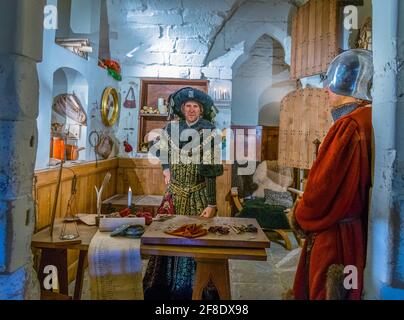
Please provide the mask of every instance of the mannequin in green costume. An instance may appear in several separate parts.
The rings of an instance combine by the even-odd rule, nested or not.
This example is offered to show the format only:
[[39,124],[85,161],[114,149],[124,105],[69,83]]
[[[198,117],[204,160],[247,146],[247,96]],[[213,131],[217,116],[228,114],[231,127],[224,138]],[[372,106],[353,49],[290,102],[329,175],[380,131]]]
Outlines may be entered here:
[[[215,110],[213,102],[209,96],[199,90],[191,88],[184,88],[171,95],[169,100],[171,111],[182,119],[177,123],[170,122],[164,130],[165,139],[161,141],[161,149],[165,149],[168,155],[168,161],[162,164],[165,182],[174,204],[175,213],[181,215],[199,215],[206,218],[214,217],[217,213],[216,200],[216,177],[223,174],[223,167],[214,152],[221,148],[214,149],[217,133],[212,122]],[[191,299],[196,264],[193,258],[181,257],[172,257],[152,256],[149,262],[143,282],[145,294],[145,299]],[[191,160],[192,155],[198,154],[199,161],[188,162],[177,156],[189,142],[175,139],[174,129],[180,136],[188,129],[194,129],[200,144],[186,151]],[[212,294],[206,291],[206,296],[212,298]],[[205,134],[210,132],[211,136]]]

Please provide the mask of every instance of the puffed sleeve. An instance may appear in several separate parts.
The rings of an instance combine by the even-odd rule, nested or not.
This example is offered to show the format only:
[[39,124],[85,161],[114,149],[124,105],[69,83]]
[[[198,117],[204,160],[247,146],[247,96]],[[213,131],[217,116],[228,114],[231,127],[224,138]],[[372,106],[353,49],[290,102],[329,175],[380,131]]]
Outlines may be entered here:
[[223,174],[223,166],[221,160],[221,135],[220,130],[213,129],[211,133],[206,137],[203,138],[202,143],[202,159],[201,163],[199,167],[199,175],[206,177],[211,177],[211,178],[219,176]]
[[213,130],[210,136],[203,140],[202,145],[202,160],[199,166],[199,174],[204,177],[207,185],[208,205],[216,205],[216,177],[221,176],[224,170],[221,161],[221,135],[219,130]]
[[152,143],[152,146],[156,148],[156,150],[155,154],[160,160],[161,165],[163,170],[169,169],[170,157],[169,144],[171,125],[169,122],[161,131],[158,139]]

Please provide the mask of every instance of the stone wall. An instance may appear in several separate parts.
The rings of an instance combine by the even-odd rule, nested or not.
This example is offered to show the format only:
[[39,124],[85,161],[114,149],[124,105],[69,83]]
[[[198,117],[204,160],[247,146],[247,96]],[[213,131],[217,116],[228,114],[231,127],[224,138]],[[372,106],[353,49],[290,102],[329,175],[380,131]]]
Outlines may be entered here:
[[281,99],[291,90],[295,88],[294,83],[288,81],[289,77],[287,62],[290,55],[289,32],[290,17],[296,8],[291,1],[244,1],[216,36],[206,61],[212,61],[231,51],[237,57],[228,64],[233,70],[233,93],[231,123],[237,125],[256,125],[277,126],[279,122],[279,108]]
[[231,11],[236,3],[236,0],[224,1],[209,0],[205,1],[190,0],[142,1],[138,0],[132,1],[124,1],[108,0],[108,22],[110,26],[110,41],[112,50],[111,55],[119,60],[124,67],[124,75],[134,77],[154,77],[187,78],[199,79],[203,77],[211,79],[232,79],[228,72],[220,67],[210,68],[204,63],[213,37]]
[[376,148],[375,159],[374,179],[369,222],[369,227],[367,264],[365,278],[365,294],[367,299],[404,299],[404,243],[403,226],[404,222],[403,207],[404,191],[403,174],[404,153],[403,132],[404,107],[403,94],[403,71],[401,67],[403,59],[404,35],[404,29],[401,18],[404,14],[404,4],[400,1],[395,0],[389,1],[373,0],[373,12],[374,22],[373,26],[375,77],[374,75],[373,102],[373,123],[375,134],[375,144]]
[[[161,78],[204,79],[210,80],[209,93],[213,96],[215,88],[231,90],[232,71],[231,66],[236,57],[232,54],[224,55],[214,61],[206,63],[207,56],[216,34],[222,26],[238,7],[238,0],[221,1],[213,0],[202,1],[190,0],[141,1],[137,0],[132,1],[126,0],[122,1],[108,0],[108,24],[110,28],[110,39],[111,57],[119,61],[122,65],[124,79],[121,85],[121,97],[125,97],[131,84],[135,86],[137,102],[139,103],[140,89],[140,77]],[[137,123],[139,109],[122,111],[118,135],[120,140],[128,138],[133,147],[137,147]],[[217,118],[216,126],[224,128],[230,125],[230,109],[222,108]],[[121,156],[128,156],[123,151],[121,146]]]
[[289,81],[289,67],[285,62],[285,55],[284,50],[280,43],[267,35],[263,35],[251,49],[248,59],[238,66],[237,63],[232,67],[235,71],[233,82],[232,123],[236,125],[252,125],[279,126],[280,103],[283,97],[290,91],[295,89],[295,81]]
[[[44,30],[43,39],[43,61],[37,67],[40,87],[38,123],[39,145],[36,163],[36,169],[43,169],[48,167],[50,152],[50,134],[52,118],[52,108],[53,98],[60,93],[71,93],[76,92],[88,116],[88,122],[86,127],[82,127],[79,147],[86,147],[85,151],[80,152],[80,160],[87,161],[95,160],[94,152],[88,142],[88,135],[92,130],[104,131],[114,138],[116,149],[112,156],[118,155],[119,141],[116,135],[118,131],[118,123],[110,128],[105,128],[101,120],[101,100],[104,89],[109,86],[114,87],[119,90],[119,83],[107,74],[107,70],[98,67],[100,0],[92,0],[92,9],[90,18],[83,15],[80,18],[98,22],[98,27],[92,24],[89,28],[76,26],[75,30],[80,33],[74,34],[70,31],[67,36],[78,36],[90,39],[93,50],[87,61],[56,44],[57,30]],[[58,5],[58,0],[47,0],[48,5]],[[88,14],[87,10],[81,14]],[[62,12],[58,15],[63,18]]]
[[36,64],[42,57],[42,47],[43,1],[18,0],[11,2],[1,1],[0,6],[0,40],[3,44],[0,49],[0,149],[2,153],[2,160],[0,164],[0,299],[39,299],[39,289],[35,273],[32,266],[31,239],[35,221],[34,208],[31,193],[32,178],[33,174],[38,138],[35,119],[38,113],[38,99],[39,87]]
[[[108,24],[110,28],[110,40],[111,56],[122,63],[124,79],[121,85],[121,96],[125,96],[129,87],[129,82],[138,84],[141,77],[167,78],[206,79],[210,81],[209,93],[213,96],[215,90],[226,89],[232,98],[232,81],[236,60],[240,66],[249,56],[250,50],[258,39],[265,34],[269,35],[280,41],[283,47],[283,40],[287,36],[289,15],[295,9],[294,5],[287,1],[273,0],[255,1],[251,0],[241,1],[234,0],[226,1],[209,0],[205,1],[191,0],[141,1],[125,1],[108,0]],[[132,146],[137,144],[137,126],[129,125],[133,130],[127,130],[126,124],[137,123],[138,110],[123,111],[119,133],[120,141],[129,135]],[[221,128],[230,126],[230,122],[239,123],[244,121],[245,114],[234,113],[228,101],[228,106],[220,109],[216,125]],[[250,120],[257,126],[260,108],[271,103],[263,88],[258,94],[257,100],[260,100],[261,106],[253,106],[250,113],[255,120]],[[262,112],[261,124],[272,124],[278,121],[266,121],[267,112]],[[245,96],[251,95],[251,91],[240,90],[239,95]],[[284,91],[275,93],[279,102]],[[135,95],[139,96],[139,87]],[[288,76],[284,75],[279,81]]]

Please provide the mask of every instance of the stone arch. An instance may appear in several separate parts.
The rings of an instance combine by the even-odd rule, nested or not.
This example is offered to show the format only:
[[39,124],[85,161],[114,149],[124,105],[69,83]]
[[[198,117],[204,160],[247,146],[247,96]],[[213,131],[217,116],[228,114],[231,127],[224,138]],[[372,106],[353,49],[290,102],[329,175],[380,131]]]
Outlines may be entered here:
[[[63,67],[55,70],[53,74],[53,98],[57,94],[66,93],[70,93],[74,92],[80,96],[78,97],[83,99],[82,103],[87,105],[88,95],[88,91],[89,85],[87,79],[83,75],[83,74],[76,70],[72,68],[67,67]],[[59,91],[64,89],[64,92]]]
[[287,80],[279,83],[273,84],[263,91],[259,98],[259,105],[260,107],[258,117],[258,121],[259,125],[268,126],[279,126],[280,107],[282,99],[290,92],[296,89],[296,81],[287,81]]
[[[232,122],[241,125],[277,125],[279,121],[279,106],[283,96],[295,88],[295,84],[289,80],[289,66],[284,62],[285,52],[284,48],[278,40],[264,32],[251,47],[249,51],[240,55],[233,65],[233,87]],[[244,114],[247,104],[249,109],[248,117]]]
[[228,52],[240,43],[244,43],[244,52],[248,52],[255,43],[262,35],[267,34],[274,38],[284,46],[284,41],[289,35],[290,14],[296,7],[291,3],[279,3],[275,4],[271,2],[255,2],[245,1],[232,17],[227,21],[216,36],[213,44],[205,60],[206,64],[220,57]]
[[[242,65],[245,61],[249,59],[250,53],[252,49],[260,39],[267,36],[278,42],[282,47],[285,52],[285,46],[282,40],[272,34],[273,33],[267,32],[259,32],[252,37],[248,39],[248,41],[243,42],[243,51],[240,51],[239,56],[235,60],[232,66],[230,66],[233,70],[233,71],[238,69],[240,65]],[[283,56],[286,56],[286,52],[285,55]],[[251,40],[254,39],[254,41]]]
[[[238,39],[241,41],[235,41],[229,44],[229,48],[224,49],[221,53],[217,55],[213,52],[215,45],[213,46],[212,50],[207,57],[206,62],[208,64],[214,60],[219,59],[230,52],[236,52],[236,56],[230,61],[234,61],[233,65],[227,66],[232,68],[236,65],[241,65],[244,61],[248,59],[249,53],[258,40],[264,36],[268,36],[274,39],[280,43],[284,50],[288,48],[285,44],[284,40],[287,36],[286,32],[282,31],[281,29],[271,25],[267,24],[264,28],[260,28],[256,30],[246,38],[242,39]],[[285,52],[285,56],[287,55]]]
[[[87,79],[78,71],[72,68],[65,67],[61,67],[54,72],[53,77],[52,99],[54,99],[57,95],[67,93],[71,94],[73,93],[77,96],[86,112],[88,113],[88,107],[89,85]],[[69,132],[75,133],[73,134],[77,136],[77,142],[80,147],[86,147],[87,143],[87,127],[79,125],[74,121],[68,118],[63,117],[52,111],[52,106],[50,106],[51,117],[50,120],[50,125],[53,123],[64,123],[66,129],[69,128]],[[84,153],[80,153],[80,160],[84,160]]]

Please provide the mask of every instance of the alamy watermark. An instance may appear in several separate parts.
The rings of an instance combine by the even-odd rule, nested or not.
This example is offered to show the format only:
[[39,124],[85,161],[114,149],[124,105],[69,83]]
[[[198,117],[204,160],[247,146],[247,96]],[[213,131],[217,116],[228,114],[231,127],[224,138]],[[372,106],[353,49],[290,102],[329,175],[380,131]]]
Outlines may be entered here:
[[238,167],[238,175],[250,175],[254,174],[257,163],[257,129],[249,129],[246,133],[244,129],[229,130],[211,129],[204,129],[200,132],[191,128],[180,131],[178,122],[170,122],[170,134],[162,129],[158,129],[152,130],[149,136],[154,138],[149,142],[151,145],[149,151],[149,162],[154,165],[158,163],[171,165],[180,163],[185,164],[200,164],[207,165],[222,164],[223,159],[230,164],[236,162],[243,167]]
[[343,285],[346,290],[354,290],[358,289],[358,270],[356,266],[352,265],[346,265],[344,269],[344,274],[346,275],[344,279]]
[[48,265],[44,267],[43,273],[47,275],[43,278],[43,286],[46,290],[50,290],[55,291],[59,290],[58,273],[57,267],[53,265]]
[[349,5],[344,7],[344,12],[343,10],[344,15],[344,19],[343,24],[345,29],[349,31],[359,29],[358,15],[359,11],[357,7],[353,5]]
[[54,30],[58,29],[58,10],[56,6],[54,5],[46,5],[44,8],[44,28],[47,30]]

